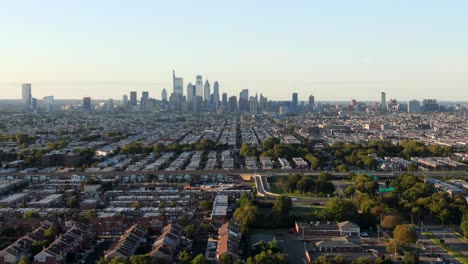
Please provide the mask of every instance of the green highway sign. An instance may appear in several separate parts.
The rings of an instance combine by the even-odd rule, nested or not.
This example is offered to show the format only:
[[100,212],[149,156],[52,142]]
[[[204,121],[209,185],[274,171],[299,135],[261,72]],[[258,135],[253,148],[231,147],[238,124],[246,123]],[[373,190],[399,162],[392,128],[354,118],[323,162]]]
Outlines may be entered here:
[[390,192],[395,191],[395,187],[390,187],[386,188],[384,187],[380,187],[379,190],[379,192]]

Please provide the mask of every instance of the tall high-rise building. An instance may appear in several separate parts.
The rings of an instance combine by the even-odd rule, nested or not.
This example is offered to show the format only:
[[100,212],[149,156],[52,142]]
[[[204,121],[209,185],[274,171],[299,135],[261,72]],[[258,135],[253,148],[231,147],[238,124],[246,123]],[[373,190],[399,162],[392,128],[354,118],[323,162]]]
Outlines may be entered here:
[[186,98],[187,102],[192,102],[194,97],[196,96],[196,86],[191,84],[191,82],[190,81],[186,88],[187,90],[187,94]]
[[240,92],[239,97],[239,111],[244,112],[248,112],[249,110],[249,93],[248,89],[244,89]]
[[127,95],[123,95],[122,100],[122,106],[124,110],[127,110],[128,108],[128,97]]
[[233,96],[229,97],[229,111],[232,112],[237,112],[238,109],[237,98],[236,96]]
[[31,108],[34,113],[37,111],[37,100],[36,98],[32,98],[31,101]]
[[135,91],[131,91],[130,94],[130,106],[132,107],[136,107],[137,105],[137,92]]
[[140,105],[140,109],[141,111],[145,111],[147,110],[147,106],[146,104],[149,98],[149,92],[147,91],[143,91],[142,94]]
[[298,108],[298,93],[292,93],[292,99],[291,108],[291,112],[296,112]]
[[258,98],[257,96],[253,97],[254,96],[250,97],[249,104],[249,111],[254,114],[256,114],[258,111]]
[[175,74],[175,69],[173,72],[173,93],[175,94],[179,94],[183,96],[183,78],[176,77]]
[[93,110],[91,108],[91,97],[83,97],[83,108],[85,111],[89,111]]
[[381,108],[385,109],[386,107],[386,94],[385,92],[381,92]]
[[426,112],[430,112],[439,111],[439,106],[436,99],[424,99],[422,105],[422,111]]
[[227,110],[228,108],[228,97],[227,93],[223,93],[222,96],[222,104],[223,110]]
[[203,79],[201,75],[197,75],[196,78],[196,84],[195,82],[196,90],[196,96],[202,96],[203,98]]
[[211,95],[211,88],[210,84],[208,80],[206,80],[204,86],[204,101],[208,103],[206,104],[209,104]]
[[217,108],[219,105],[220,96],[219,91],[219,85],[218,81],[215,81],[213,87],[213,105]]
[[109,99],[107,103],[107,111],[112,112],[114,111],[114,104],[113,99]]
[[410,100],[408,103],[408,112],[410,113],[415,112],[419,112],[420,110],[420,102],[417,100]]
[[310,95],[309,98],[309,105],[313,107],[315,104],[315,97],[312,95]]
[[54,96],[45,96],[47,97],[43,97],[44,103],[45,103],[47,112],[50,113],[54,112]]
[[161,93],[161,100],[163,101],[167,101],[167,92],[165,88],[164,87]]
[[32,93],[31,84],[22,84],[22,105],[23,111],[30,112],[32,109]]

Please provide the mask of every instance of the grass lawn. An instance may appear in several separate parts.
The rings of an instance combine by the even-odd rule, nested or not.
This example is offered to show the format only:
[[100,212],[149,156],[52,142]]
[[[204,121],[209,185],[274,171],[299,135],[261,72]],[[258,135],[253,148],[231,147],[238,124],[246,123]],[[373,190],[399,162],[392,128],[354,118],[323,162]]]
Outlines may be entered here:
[[312,213],[315,213],[322,210],[322,209],[326,207],[322,206],[318,206],[304,205],[293,205],[293,206],[290,211],[290,215],[302,216],[309,215]]

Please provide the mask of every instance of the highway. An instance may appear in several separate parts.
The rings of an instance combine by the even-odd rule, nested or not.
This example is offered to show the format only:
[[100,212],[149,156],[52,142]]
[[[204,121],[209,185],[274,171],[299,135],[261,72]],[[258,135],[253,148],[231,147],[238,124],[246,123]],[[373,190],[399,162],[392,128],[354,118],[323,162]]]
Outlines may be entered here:
[[[17,176],[18,178],[22,178],[26,175],[30,175],[49,176],[55,178],[60,178],[67,179],[72,175],[95,176],[99,176],[103,178],[111,179],[117,176],[136,175],[178,175],[182,174],[199,175],[239,175],[243,174],[245,175],[249,174],[254,175],[267,175],[271,176],[280,175],[287,175],[296,173],[300,173],[307,175],[318,176],[320,173],[327,172],[339,177],[346,177],[352,172],[315,171],[301,170],[267,169],[257,169],[253,170],[243,169],[237,169],[229,170],[218,169],[214,170],[188,170],[166,171],[162,170],[154,171],[116,171],[106,172],[102,171],[94,172],[84,172],[80,171],[70,172],[60,172],[50,173],[42,172],[22,173],[18,172],[12,173],[0,173],[0,175],[11,176]],[[417,172],[411,173],[417,176],[434,177],[440,178],[441,177],[457,176],[468,177],[468,172],[462,172],[432,171],[430,172]],[[369,173],[380,178],[393,178],[405,172],[362,172],[363,173]],[[361,172],[355,172],[357,174]]]

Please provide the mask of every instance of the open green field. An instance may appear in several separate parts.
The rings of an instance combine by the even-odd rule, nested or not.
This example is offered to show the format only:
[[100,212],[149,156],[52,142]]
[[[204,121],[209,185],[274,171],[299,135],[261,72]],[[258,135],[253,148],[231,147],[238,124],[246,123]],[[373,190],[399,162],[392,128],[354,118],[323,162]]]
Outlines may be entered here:
[[300,204],[294,204],[290,211],[290,215],[301,216],[306,216],[312,214],[310,213],[315,213],[320,211],[325,207],[323,206],[308,205]]

